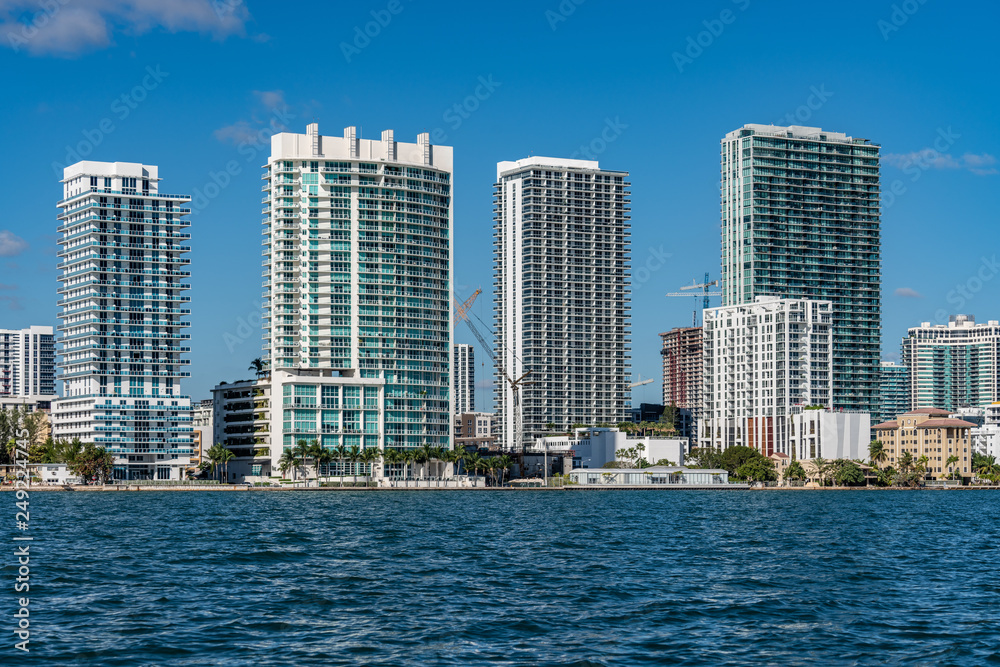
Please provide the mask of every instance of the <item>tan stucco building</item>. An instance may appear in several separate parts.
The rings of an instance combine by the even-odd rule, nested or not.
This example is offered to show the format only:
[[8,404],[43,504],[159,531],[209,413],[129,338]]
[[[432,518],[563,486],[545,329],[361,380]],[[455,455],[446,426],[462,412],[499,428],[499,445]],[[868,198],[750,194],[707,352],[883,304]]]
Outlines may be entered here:
[[[918,408],[897,416],[895,420],[878,424],[873,427],[888,456],[886,463],[896,468],[901,456],[906,452],[910,452],[915,462],[923,456],[928,458],[927,473],[935,479],[945,479],[954,469],[966,477],[971,476],[971,430],[975,424],[959,419],[950,418],[947,410],[932,408]],[[958,457],[957,463],[946,465],[952,455]]]

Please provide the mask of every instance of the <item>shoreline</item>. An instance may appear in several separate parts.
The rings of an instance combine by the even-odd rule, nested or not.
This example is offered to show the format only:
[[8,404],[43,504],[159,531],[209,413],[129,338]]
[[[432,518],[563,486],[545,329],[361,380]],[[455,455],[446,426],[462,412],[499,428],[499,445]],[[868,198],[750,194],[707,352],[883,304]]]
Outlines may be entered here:
[[[570,485],[559,487],[365,487],[250,487],[229,484],[214,486],[189,486],[185,485],[171,486],[114,485],[70,486],[34,485],[20,489],[32,492],[105,492],[109,493],[126,492],[155,492],[159,491],[180,492],[354,492],[444,491],[453,492],[469,491],[476,492],[490,491],[515,492],[538,491],[634,491],[638,490],[681,491],[685,490],[700,491],[805,491],[809,492],[834,491],[896,491],[978,491],[987,490],[1000,491],[1000,486],[921,487],[916,488],[886,487],[751,487],[743,485],[719,486],[691,485],[654,486]],[[0,491],[17,491],[13,485],[0,486]]]

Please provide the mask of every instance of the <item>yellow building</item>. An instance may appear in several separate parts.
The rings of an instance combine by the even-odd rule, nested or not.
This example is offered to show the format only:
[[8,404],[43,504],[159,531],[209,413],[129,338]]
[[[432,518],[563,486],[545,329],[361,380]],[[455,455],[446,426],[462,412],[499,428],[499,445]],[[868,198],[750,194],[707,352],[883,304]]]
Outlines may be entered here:
[[[934,479],[944,479],[954,470],[966,477],[971,476],[971,431],[975,424],[958,419],[949,418],[949,411],[933,408],[918,408],[897,416],[895,420],[878,424],[873,427],[887,454],[886,464],[898,469],[900,457],[907,452],[911,454],[915,465],[921,457],[927,456],[926,470],[928,475]],[[953,455],[958,460],[949,465],[948,461]]]

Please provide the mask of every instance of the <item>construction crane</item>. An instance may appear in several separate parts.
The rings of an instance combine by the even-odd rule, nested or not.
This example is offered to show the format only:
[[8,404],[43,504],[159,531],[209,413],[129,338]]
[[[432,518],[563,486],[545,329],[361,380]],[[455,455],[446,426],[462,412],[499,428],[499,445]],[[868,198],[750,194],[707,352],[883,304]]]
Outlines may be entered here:
[[468,316],[469,310],[482,290],[477,288],[473,295],[460,304],[456,296],[452,296],[455,308],[455,322],[464,321],[506,381],[512,391],[512,403],[514,415],[514,425],[513,444],[523,454],[524,445],[522,441],[523,419],[521,410],[520,393],[520,387],[535,384],[525,379],[533,372],[529,370],[516,379],[512,379],[502,364],[495,356],[490,345],[479,330]]
[[644,385],[651,383],[654,381],[652,378],[644,380],[641,379],[641,373],[638,377],[638,381],[629,385],[628,388],[631,389]]
[[[666,294],[667,297],[689,297],[694,296],[696,299],[701,297],[703,301],[703,309],[709,308],[709,297],[722,296],[721,292],[710,292],[709,287],[720,285],[718,281],[709,281],[709,275],[706,271],[704,278],[704,282],[700,284],[693,281],[692,285],[685,286],[681,287],[679,292],[675,292]],[[693,312],[692,324],[693,328],[697,326],[697,307]],[[701,294],[695,293],[691,293],[691,290],[698,290],[702,290]]]

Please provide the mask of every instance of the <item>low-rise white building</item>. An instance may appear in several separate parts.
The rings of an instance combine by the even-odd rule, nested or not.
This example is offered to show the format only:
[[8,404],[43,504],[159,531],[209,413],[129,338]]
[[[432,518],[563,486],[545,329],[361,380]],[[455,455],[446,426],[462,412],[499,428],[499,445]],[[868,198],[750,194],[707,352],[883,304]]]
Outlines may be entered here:
[[613,427],[585,427],[575,429],[573,435],[553,436],[537,438],[535,444],[529,451],[557,453],[573,450],[573,468],[600,468],[610,462],[621,459],[622,450],[641,447],[641,457],[651,464],[664,459],[681,466],[687,449],[687,441],[683,439],[673,439],[632,436]]
[[820,458],[829,459],[867,459],[872,424],[870,414],[864,412],[821,409],[807,409],[795,408],[789,418],[789,437],[787,444],[779,442],[776,451],[800,460]]
[[1000,461],[1000,425],[994,424],[990,424],[976,427],[971,429],[971,442],[973,452],[987,456],[993,456],[996,460]]
[[[583,486],[642,487],[725,487],[729,486],[728,471],[721,469],[689,469],[682,466],[653,466],[642,469],[608,469],[604,470],[576,469],[568,473],[572,484]],[[744,483],[738,487],[747,488]]]

